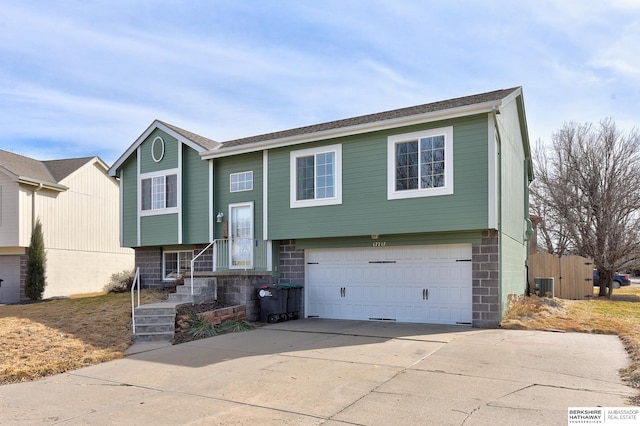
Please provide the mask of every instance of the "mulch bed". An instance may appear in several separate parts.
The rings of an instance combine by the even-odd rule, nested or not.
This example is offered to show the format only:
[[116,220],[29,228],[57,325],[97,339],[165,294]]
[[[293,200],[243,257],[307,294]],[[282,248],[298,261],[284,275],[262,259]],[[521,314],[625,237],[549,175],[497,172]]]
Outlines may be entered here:
[[[176,308],[176,318],[182,315],[188,315],[201,313],[223,308],[228,307],[233,305],[217,301],[213,302],[208,302],[191,305],[192,304],[181,305]],[[202,337],[198,337],[185,333],[183,329],[179,327],[177,323],[176,324],[174,338],[172,342],[173,345],[189,342],[201,339]]]

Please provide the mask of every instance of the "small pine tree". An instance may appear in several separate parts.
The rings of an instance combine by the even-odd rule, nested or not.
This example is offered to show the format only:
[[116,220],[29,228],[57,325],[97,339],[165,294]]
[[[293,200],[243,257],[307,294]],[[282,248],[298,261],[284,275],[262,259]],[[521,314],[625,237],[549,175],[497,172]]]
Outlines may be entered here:
[[38,219],[32,233],[29,249],[27,264],[27,274],[25,282],[25,293],[28,298],[32,300],[41,300],[43,295],[46,283],[45,274],[45,268],[46,258],[41,221]]

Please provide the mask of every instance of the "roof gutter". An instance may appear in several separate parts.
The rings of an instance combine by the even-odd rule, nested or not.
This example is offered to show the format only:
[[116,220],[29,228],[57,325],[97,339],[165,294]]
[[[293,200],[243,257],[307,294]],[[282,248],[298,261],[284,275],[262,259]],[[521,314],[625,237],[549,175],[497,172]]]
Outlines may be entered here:
[[236,147],[225,148],[224,143],[218,148],[200,153],[201,159],[212,159],[253,152],[260,150],[277,148],[325,139],[342,137],[365,133],[390,129],[402,126],[406,126],[476,114],[488,113],[500,108],[504,101],[500,100],[454,108],[401,117],[357,125],[331,129],[310,133],[304,133],[281,138],[267,139],[257,142],[240,145]]
[[59,184],[42,182],[34,179],[22,176],[18,176],[17,181],[18,183],[37,187],[37,190],[44,189],[55,190],[53,191],[63,192],[69,189],[68,187]]

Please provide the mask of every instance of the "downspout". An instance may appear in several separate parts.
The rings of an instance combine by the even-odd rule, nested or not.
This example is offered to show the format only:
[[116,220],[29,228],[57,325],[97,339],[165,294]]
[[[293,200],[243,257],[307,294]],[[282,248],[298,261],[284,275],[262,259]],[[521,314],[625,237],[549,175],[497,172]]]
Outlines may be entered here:
[[[529,279],[529,270],[530,248],[531,241],[533,233],[533,227],[529,215],[530,204],[529,201],[529,179],[528,172],[525,172],[524,177],[524,191],[525,195],[524,206],[525,221],[527,228],[525,232],[526,253],[525,266],[526,275],[525,290],[525,295],[530,296],[531,287]],[[528,166],[531,159],[530,157],[526,157],[524,161],[524,171],[529,170]]]
[[498,144],[497,151],[497,161],[498,159],[497,169],[498,211],[498,256],[499,261],[498,282],[499,318],[502,318],[503,314],[502,293],[503,276],[501,267],[502,263],[502,252],[503,248],[502,239],[502,185],[501,178],[502,172],[501,149],[501,138],[497,118],[498,110],[495,106],[492,110],[494,125],[496,133],[496,139]]
[[36,193],[42,189],[44,184],[40,183],[39,183],[38,187],[32,190],[32,196],[32,232],[35,227],[36,221]]

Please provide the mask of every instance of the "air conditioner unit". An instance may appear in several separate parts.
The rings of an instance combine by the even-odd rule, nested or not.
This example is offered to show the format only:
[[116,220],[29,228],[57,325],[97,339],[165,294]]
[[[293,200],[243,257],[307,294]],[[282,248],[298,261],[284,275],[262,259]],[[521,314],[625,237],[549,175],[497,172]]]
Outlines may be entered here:
[[538,296],[543,297],[554,297],[554,277],[535,277],[534,280],[534,289]]

